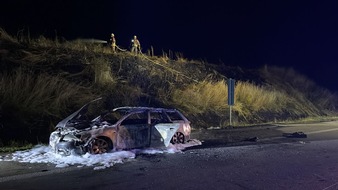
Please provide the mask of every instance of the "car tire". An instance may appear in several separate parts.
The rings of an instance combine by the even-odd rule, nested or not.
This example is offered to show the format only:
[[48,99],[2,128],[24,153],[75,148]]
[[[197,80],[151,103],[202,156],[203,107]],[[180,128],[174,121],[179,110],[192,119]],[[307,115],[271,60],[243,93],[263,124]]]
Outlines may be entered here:
[[172,144],[184,144],[185,140],[185,138],[184,134],[180,132],[176,132],[172,138],[171,141]]
[[113,147],[113,144],[109,138],[105,137],[99,137],[92,139],[90,143],[89,142],[88,151],[92,154],[100,154],[109,152]]

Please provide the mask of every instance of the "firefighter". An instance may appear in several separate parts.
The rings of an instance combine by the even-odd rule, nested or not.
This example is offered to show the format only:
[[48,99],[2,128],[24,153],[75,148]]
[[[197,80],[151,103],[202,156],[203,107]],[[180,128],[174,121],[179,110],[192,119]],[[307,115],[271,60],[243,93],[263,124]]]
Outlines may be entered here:
[[116,51],[116,40],[114,35],[112,32],[110,40],[111,44],[111,47],[114,54]]
[[139,39],[138,41],[136,34],[133,39],[131,41],[131,52],[135,54],[141,53],[141,49]]

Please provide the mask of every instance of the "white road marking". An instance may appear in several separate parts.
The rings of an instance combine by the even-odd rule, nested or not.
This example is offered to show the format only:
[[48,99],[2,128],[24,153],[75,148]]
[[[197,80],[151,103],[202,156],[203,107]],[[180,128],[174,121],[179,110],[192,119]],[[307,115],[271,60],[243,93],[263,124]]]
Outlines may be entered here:
[[314,134],[328,132],[333,131],[337,131],[338,129],[338,128],[332,128],[334,129],[329,129],[317,131],[307,132],[304,134]]

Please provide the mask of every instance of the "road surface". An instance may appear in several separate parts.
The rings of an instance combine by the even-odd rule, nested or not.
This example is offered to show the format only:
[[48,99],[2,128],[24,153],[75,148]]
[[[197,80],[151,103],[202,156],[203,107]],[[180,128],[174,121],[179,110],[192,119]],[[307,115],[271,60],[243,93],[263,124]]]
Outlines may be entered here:
[[[338,189],[338,122],[332,122],[309,124],[297,124],[285,126],[271,126],[259,127],[252,130],[242,129],[205,131],[196,132],[194,135],[204,141],[203,145],[188,149],[181,153],[169,154],[141,155],[134,159],[103,170],[95,170],[91,167],[77,168],[77,166],[59,169],[47,164],[32,164],[12,162],[0,162],[0,189],[137,189],[209,189],[260,190],[264,189],[271,190],[275,189],[320,190],[333,190]],[[301,131],[306,134],[308,138],[288,138],[282,135]],[[257,137],[256,140],[249,140],[253,137]],[[205,137],[208,132],[210,138]],[[229,137],[228,133],[233,134]]]

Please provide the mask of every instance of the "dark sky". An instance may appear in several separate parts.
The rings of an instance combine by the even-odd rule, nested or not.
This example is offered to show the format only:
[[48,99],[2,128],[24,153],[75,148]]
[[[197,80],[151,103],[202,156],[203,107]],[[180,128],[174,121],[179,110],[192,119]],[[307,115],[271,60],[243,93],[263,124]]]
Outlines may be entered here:
[[271,0],[267,1],[253,0],[202,0],[96,0],[61,0],[57,1],[41,0],[12,0],[7,2],[3,0],[0,7],[0,26],[14,36],[19,30],[29,28],[32,36],[43,35],[49,37],[61,36],[69,40],[80,38],[94,38],[108,40],[112,31],[116,36],[118,44],[126,49],[133,35],[137,35],[144,49],[148,49],[153,46],[156,54],[161,54],[162,50],[182,53],[185,57],[190,59],[205,60],[211,63],[224,63],[230,65],[238,65],[244,67],[259,67],[265,64],[286,67],[291,67],[312,79],[321,85],[334,91],[338,91],[336,71],[338,67],[338,0],[320,0]]

